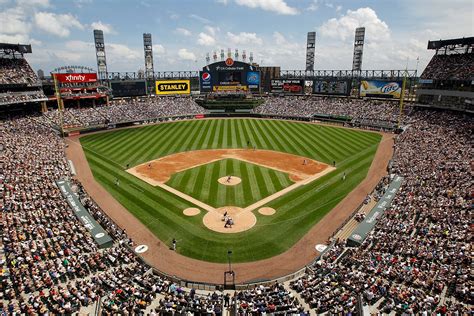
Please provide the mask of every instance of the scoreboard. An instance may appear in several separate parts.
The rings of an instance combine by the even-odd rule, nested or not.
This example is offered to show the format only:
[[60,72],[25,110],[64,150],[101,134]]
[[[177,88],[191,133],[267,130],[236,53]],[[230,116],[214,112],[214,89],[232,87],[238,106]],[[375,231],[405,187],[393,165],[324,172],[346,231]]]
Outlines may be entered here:
[[112,94],[113,92],[114,97],[141,96],[146,95],[146,86],[145,81],[112,81],[111,84]]
[[336,95],[349,95],[351,91],[351,80],[332,80],[322,79],[320,80],[314,80],[313,85],[313,94]]

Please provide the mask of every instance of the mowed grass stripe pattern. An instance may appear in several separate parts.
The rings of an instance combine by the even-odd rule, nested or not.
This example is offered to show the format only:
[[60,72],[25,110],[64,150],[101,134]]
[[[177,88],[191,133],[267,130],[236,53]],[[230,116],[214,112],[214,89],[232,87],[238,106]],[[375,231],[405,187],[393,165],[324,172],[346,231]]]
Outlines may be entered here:
[[[288,174],[275,170],[233,159],[224,159],[209,164],[193,168],[174,174],[166,184],[209,205],[215,207],[232,206],[245,207],[258,201],[289,186],[293,183],[289,178]],[[225,186],[216,180],[229,175],[239,176],[243,182],[235,186]],[[209,192],[217,192],[216,196],[211,198]],[[206,173],[215,175],[213,178],[206,177]]]
[[[364,179],[382,137],[376,133],[285,121],[242,119],[223,119],[219,120],[199,120],[175,122],[89,135],[80,139],[95,177],[110,193],[164,242],[169,244],[173,237],[179,240],[178,251],[184,255],[198,259],[216,262],[225,262],[227,249],[232,248],[235,262],[253,261],[274,256],[286,250],[296,242],[316,223]],[[126,172],[126,165],[133,166],[177,152],[205,149],[254,147],[285,152],[307,157],[330,164],[336,162],[336,170],[310,184],[301,187],[267,204],[278,211],[274,216],[261,216],[256,210],[257,224],[253,229],[237,234],[220,234],[206,229],[201,222],[204,211],[196,217],[187,217],[182,214],[183,208],[195,206],[164,190],[149,185]],[[226,158],[226,160],[195,168],[176,174],[170,181],[201,200],[207,200],[212,205],[240,205],[247,205],[287,186],[289,180],[287,174]],[[231,189],[216,185],[218,177],[227,175],[230,171],[236,173],[254,184],[237,189]],[[342,181],[343,172],[347,174],[347,181]],[[120,179],[120,186],[114,185],[115,179]]]

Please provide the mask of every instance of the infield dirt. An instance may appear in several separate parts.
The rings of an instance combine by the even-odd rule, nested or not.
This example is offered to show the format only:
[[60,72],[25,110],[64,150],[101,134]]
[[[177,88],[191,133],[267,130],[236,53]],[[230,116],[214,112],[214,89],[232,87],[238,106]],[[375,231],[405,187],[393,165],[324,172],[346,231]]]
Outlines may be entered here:
[[308,158],[281,152],[266,150],[240,149],[216,149],[214,150],[199,150],[177,153],[144,163],[127,170],[130,173],[155,186],[161,183],[165,183],[170,179],[173,174],[192,168],[224,159],[236,159],[290,174],[290,179],[295,182],[306,179],[326,169],[328,165]]

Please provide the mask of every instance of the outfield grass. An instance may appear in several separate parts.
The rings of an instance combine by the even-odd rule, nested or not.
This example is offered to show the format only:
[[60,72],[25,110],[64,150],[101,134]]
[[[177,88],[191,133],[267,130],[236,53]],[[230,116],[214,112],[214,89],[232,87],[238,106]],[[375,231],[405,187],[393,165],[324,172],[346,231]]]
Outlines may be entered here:
[[[241,119],[183,121],[101,133],[82,137],[81,142],[95,177],[114,197],[148,227],[162,241],[169,244],[174,237],[178,240],[178,252],[189,257],[214,262],[226,262],[227,249],[232,249],[234,262],[254,261],[274,256],[287,250],[364,179],[382,136],[376,133],[285,121]],[[337,169],[309,184],[298,188],[267,204],[278,211],[274,216],[263,216],[254,211],[258,223],[250,230],[235,234],[223,234],[211,231],[204,227],[202,220],[205,211],[194,217],[183,216],[182,210],[194,205],[162,189],[154,187],[125,172],[126,164],[133,166],[174,153],[200,149],[245,148],[248,140],[259,149],[267,149],[299,155],[330,164],[336,160]],[[120,187],[114,185],[115,178],[120,178]],[[340,181],[344,172],[348,175],[346,181]]]
[[[174,174],[166,184],[203,202],[214,207],[231,206],[246,207],[264,198],[289,186],[294,183],[289,178],[289,174],[278,171],[235,159],[224,159],[219,161],[193,168]],[[242,182],[235,186],[226,186],[218,183],[217,179],[229,175],[236,176],[241,178]]]

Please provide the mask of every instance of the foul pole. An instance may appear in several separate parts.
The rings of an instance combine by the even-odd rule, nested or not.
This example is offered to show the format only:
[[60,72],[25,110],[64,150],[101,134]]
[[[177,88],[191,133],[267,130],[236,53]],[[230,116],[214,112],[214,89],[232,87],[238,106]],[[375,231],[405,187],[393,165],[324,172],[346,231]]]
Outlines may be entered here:
[[60,118],[61,124],[60,129],[61,127],[61,136],[64,137],[64,121],[63,112],[64,108],[61,97],[61,93],[58,86],[58,82],[55,73],[52,74],[54,80],[54,84],[56,97],[57,98],[58,110],[60,114]]
[[406,84],[407,76],[408,72],[409,71],[405,70],[404,75],[400,97],[399,108],[399,114],[397,128],[401,128],[400,127],[402,121],[404,105],[404,101]]

